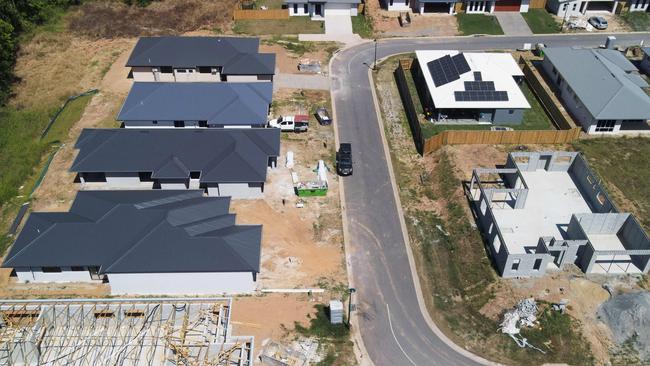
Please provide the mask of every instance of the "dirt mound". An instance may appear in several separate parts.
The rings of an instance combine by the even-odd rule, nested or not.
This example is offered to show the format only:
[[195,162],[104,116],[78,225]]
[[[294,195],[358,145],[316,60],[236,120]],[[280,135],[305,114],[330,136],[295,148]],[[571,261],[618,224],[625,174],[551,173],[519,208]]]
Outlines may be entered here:
[[146,7],[128,6],[121,2],[113,1],[104,2],[96,1],[84,3],[71,18],[68,27],[75,33],[97,38],[112,38],[178,34],[203,29],[228,29],[232,18],[234,6],[237,0],[169,0],[162,2],[156,2]]
[[606,322],[614,335],[614,339],[619,345],[632,339],[634,346],[638,351],[640,356],[645,359],[650,359],[650,292],[637,292],[618,295],[603,304],[600,308],[598,313],[600,318]]

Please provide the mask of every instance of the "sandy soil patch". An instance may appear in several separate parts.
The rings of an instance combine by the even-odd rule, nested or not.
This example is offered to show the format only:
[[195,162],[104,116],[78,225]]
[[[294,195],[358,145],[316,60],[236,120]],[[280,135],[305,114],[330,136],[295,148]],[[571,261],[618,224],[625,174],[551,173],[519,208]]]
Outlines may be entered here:
[[313,50],[302,54],[297,54],[290,51],[281,45],[277,44],[268,44],[263,41],[260,45],[260,52],[276,54],[276,72],[282,73],[299,74],[306,74],[298,70],[298,65],[302,59],[307,59],[321,62],[322,73],[327,73],[328,69],[329,60],[333,51],[341,46],[334,42],[323,42],[313,43]]
[[390,37],[408,37],[431,36],[452,36],[458,34],[458,28],[456,19],[453,15],[439,13],[421,14],[411,12],[411,25],[408,27],[401,27],[398,19],[400,12],[396,11],[388,11],[382,8],[379,1],[368,1],[366,4],[366,13],[371,16],[373,23],[373,28],[375,32],[383,36]]

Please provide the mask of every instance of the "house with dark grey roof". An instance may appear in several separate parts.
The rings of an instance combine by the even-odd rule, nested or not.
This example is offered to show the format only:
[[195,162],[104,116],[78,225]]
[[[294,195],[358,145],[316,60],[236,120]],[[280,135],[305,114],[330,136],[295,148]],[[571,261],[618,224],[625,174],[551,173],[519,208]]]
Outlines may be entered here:
[[275,167],[280,150],[280,129],[264,129],[83,129],[74,147],[80,150],[69,171],[77,173],[77,181],[88,187],[101,186],[132,189],[202,189],[210,196],[230,196],[234,198],[262,198],[268,167]]
[[112,295],[196,294],[247,293],[255,290],[257,274],[260,270],[262,225],[235,225],[235,214],[229,213],[230,198],[204,196],[201,190],[171,191],[79,191],[69,212],[33,212],[29,217],[1,267],[14,269],[19,280],[25,282],[109,282]]
[[565,107],[587,133],[631,133],[649,132],[648,119],[650,119],[650,98],[644,89],[650,85],[638,74],[637,68],[618,51],[611,49],[546,48],[541,66],[549,81],[555,88]]
[[327,15],[341,15],[358,16],[358,6],[361,2],[361,0],[283,0],[284,3],[288,9],[290,16],[309,16],[316,19],[325,17]]
[[214,83],[206,82],[184,83],[158,82],[135,82],[132,87],[117,118],[126,127],[164,127],[168,128],[179,127],[265,127],[267,120],[273,92],[272,83]]
[[143,37],[139,39],[128,60],[126,66],[131,68],[130,74],[135,81],[185,82],[202,81],[216,82],[221,81],[242,82],[265,81],[272,81],[275,70],[275,54],[269,53],[259,53],[259,38],[229,37],[189,37],[168,36],[164,37]]

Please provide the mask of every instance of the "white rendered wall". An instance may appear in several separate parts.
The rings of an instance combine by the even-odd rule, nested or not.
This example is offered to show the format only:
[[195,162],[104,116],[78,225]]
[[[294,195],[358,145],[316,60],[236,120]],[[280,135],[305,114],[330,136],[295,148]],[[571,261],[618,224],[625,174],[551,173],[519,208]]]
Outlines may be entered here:
[[257,199],[263,197],[262,188],[259,186],[250,186],[246,183],[219,183],[219,192],[220,196],[229,196],[235,199]]
[[88,270],[82,271],[71,271],[70,268],[63,267],[61,272],[48,272],[46,273],[42,272],[41,268],[18,268],[15,269],[19,282],[98,282],[95,280],[91,279],[90,274]]
[[210,272],[208,273],[182,273],[108,274],[108,277],[112,295],[167,295],[226,294],[249,293],[254,291],[256,284],[253,280],[253,274],[249,272],[228,272],[218,273]]
[[312,6],[308,4],[306,13],[304,10],[304,5],[306,4],[295,4],[296,6],[297,5],[296,11],[294,12],[294,3],[288,3],[287,6],[290,16],[306,16],[310,15],[310,6]]
[[[406,0],[393,0],[393,4],[391,6],[390,1],[391,0],[385,0],[387,5],[387,10],[392,11],[407,11],[410,9],[410,5],[406,5]],[[411,1],[415,1],[417,0],[413,0]]]
[[259,81],[257,75],[227,75],[226,78],[228,82],[257,82]]
[[140,188],[142,185],[138,173],[106,173],[106,185],[114,187],[135,187]]
[[356,5],[352,4],[325,3],[324,6],[324,16],[331,15],[357,15],[352,13],[352,8],[356,9]]
[[172,183],[170,182],[166,183],[160,182],[161,189],[166,190],[180,190],[187,189],[188,187],[184,182],[180,182]]

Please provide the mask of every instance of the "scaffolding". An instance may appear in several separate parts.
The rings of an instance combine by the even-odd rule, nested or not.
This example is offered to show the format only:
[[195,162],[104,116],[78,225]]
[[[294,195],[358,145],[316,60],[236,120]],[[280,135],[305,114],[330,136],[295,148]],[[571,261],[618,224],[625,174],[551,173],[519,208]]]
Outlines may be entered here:
[[251,336],[231,336],[230,313],[232,300],[228,298],[192,299],[185,298],[168,299],[70,300],[32,300],[20,301],[0,300],[0,365],[63,365],[86,366],[109,365],[140,366],[251,366],[254,342]]

